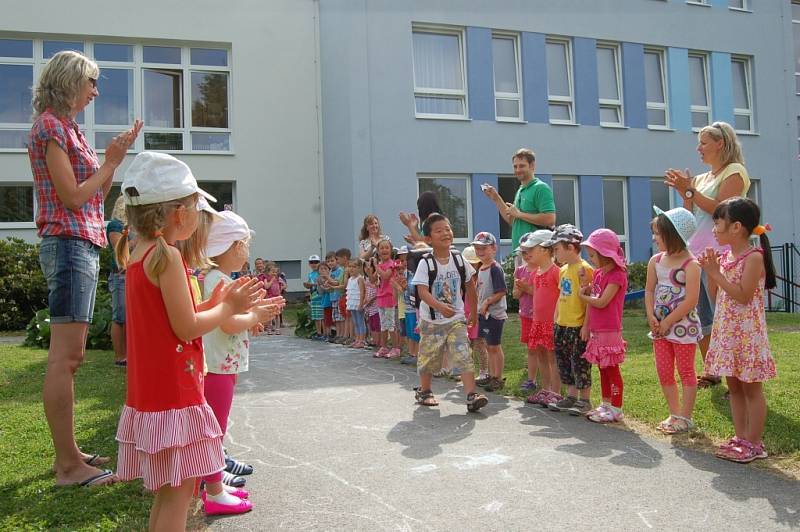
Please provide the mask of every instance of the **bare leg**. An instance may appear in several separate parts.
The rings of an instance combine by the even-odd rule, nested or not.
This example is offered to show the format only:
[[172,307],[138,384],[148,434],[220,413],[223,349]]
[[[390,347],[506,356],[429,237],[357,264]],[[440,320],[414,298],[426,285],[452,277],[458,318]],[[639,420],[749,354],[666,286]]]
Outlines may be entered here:
[[742,384],[736,377],[726,377],[726,381],[730,392],[730,404],[732,419],[734,425],[736,437],[747,439],[748,433],[748,418],[747,403]]
[[[84,357],[84,349],[88,328],[88,323],[51,324],[51,340],[44,383],[43,396],[44,408],[54,446],[56,481],[56,485],[68,485],[78,483],[103,472],[84,462],[85,457],[78,448],[74,435],[74,376]],[[110,477],[100,484],[116,482],[117,477]]]
[[528,348],[527,355],[527,366],[528,378],[531,382],[535,382],[536,380],[537,371],[539,370],[539,364],[538,349],[534,349]]
[[687,418],[691,419],[693,415],[693,411],[697,393],[697,386],[692,383],[692,385],[683,384],[682,389],[682,404],[681,415]]
[[662,391],[667,402],[669,411],[671,415],[684,415],[680,403],[680,399],[678,395],[678,391],[676,383],[671,385],[661,385]]
[[116,362],[124,361],[126,358],[126,348],[125,327],[124,323],[112,322],[111,329],[111,338]]
[[745,440],[755,443],[761,442],[763,436],[767,412],[767,406],[761,382],[744,383],[740,381],[740,385],[742,389],[745,400],[747,419]]
[[151,532],[169,532],[185,530],[188,510],[191,503],[192,495],[195,483],[195,478],[185,479],[179,487],[164,486],[158,490],[151,512],[149,527]]
[[464,371],[461,375],[465,393],[468,395],[476,391],[476,386],[475,382],[474,373],[470,371]]

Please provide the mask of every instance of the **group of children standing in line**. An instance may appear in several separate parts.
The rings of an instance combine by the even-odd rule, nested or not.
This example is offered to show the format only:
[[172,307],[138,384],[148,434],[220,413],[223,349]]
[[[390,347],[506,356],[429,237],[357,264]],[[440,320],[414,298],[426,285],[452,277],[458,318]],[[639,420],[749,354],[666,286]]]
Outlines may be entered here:
[[[145,488],[156,492],[149,523],[150,530],[184,530],[193,492],[202,484],[202,503],[207,515],[238,514],[253,509],[241,475],[252,474],[253,468],[228,456],[222,446],[238,375],[248,370],[250,334],[258,334],[279,315],[286,301],[255,277],[233,278],[248,258],[251,233],[246,221],[231,211],[216,212],[205,199],[215,200],[200,188],[187,165],[170,155],[144,151],[137,155],[126,173],[122,188],[129,222],[115,248],[118,264],[128,270],[126,283],[128,372],[127,393],[116,436],[119,443],[118,476],[121,480],[143,479]],[[198,268],[205,272],[203,287],[191,272]],[[136,246],[129,250],[128,231],[137,234]]]
[[[766,225],[760,225],[760,209],[747,198],[732,198],[720,203],[713,214],[715,239],[730,250],[720,256],[710,248],[695,258],[686,247],[697,226],[693,213],[680,207],[665,212],[656,207],[651,227],[658,252],[649,260],[645,292],[645,307],[653,345],[656,370],[670,414],[657,428],[668,435],[694,430],[692,415],[696,395],[695,352],[703,333],[696,311],[702,271],[717,306],[705,371],[727,377],[735,435],[717,450],[718,457],[743,463],[767,456],[762,439],[767,410],[761,383],[776,375],[766,332],[764,290],[776,286]],[[312,272],[306,286],[312,290],[312,315],[314,311],[314,291],[345,289],[346,306],[364,314],[350,314],[351,323],[371,324],[370,305],[376,306],[381,334],[376,357],[400,357],[395,326],[398,302],[403,301],[411,364],[415,362],[421,379],[415,397],[422,406],[438,405],[431,389],[431,378],[447,367],[459,372],[467,397],[468,411],[473,412],[487,404],[487,398],[476,391],[478,385],[492,392],[504,388],[502,334],[505,321],[507,289],[502,269],[496,260],[497,242],[493,234],[481,231],[461,254],[452,248],[453,236],[448,219],[437,212],[422,222],[423,242],[432,249],[421,257],[413,271],[406,267],[409,250],[403,247],[393,259],[391,242],[382,239],[378,247],[378,259],[348,261],[350,278],[332,275],[329,283],[318,270],[318,257],[310,257]],[[622,332],[623,305],[628,287],[627,265],[618,235],[606,228],[595,230],[586,239],[575,226],[564,224],[552,230],[541,229],[521,236],[511,295],[519,300],[520,341],[527,346],[527,379],[521,386],[527,393],[527,402],[601,423],[622,421],[624,384],[620,367],[625,360],[626,344]],[[591,404],[592,364],[599,368],[602,403],[593,409]],[[679,395],[675,378],[676,366],[683,388]],[[363,335],[352,342],[353,347],[364,347]],[[392,349],[388,348],[386,332],[393,333]],[[474,378],[475,353],[480,376]],[[346,250],[341,250],[329,258],[338,260]],[[757,235],[760,245],[750,243]]]

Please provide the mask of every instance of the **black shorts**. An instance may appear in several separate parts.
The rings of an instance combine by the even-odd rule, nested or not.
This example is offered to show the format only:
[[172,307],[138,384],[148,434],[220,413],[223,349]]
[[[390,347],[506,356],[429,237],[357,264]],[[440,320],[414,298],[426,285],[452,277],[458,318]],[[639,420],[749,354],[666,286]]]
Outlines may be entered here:
[[494,346],[501,345],[503,328],[505,320],[491,317],[487,318],[480,316],[479,319],[479,337],[485,339],[487,345]]

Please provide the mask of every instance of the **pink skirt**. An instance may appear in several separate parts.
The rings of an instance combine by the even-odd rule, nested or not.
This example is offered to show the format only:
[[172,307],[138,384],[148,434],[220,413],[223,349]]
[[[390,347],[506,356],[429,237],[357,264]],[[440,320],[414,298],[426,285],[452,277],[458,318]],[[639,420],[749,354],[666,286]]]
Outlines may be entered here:
[[554,323],[532,319],[527,344],[529,349],[535,349],[541,346],[548,351],[554,351]]
[[618,331],[606,331],[592,332],[584,353],[583,358],[601,368],[609,367],[619,365],[624,362],[627,344],[622,336],[622,330]]
[[223,470],[225,466],[222,442],[223,434],[211,408],[206,403],[183,408],[154,412],[140,412],[126,405],[123,408],[116,436],[119,445],[117,475],[124,481],[142,478],[146,489],[154,491],[168,484],[174,487],[180,486],[184,480],[207,476]]

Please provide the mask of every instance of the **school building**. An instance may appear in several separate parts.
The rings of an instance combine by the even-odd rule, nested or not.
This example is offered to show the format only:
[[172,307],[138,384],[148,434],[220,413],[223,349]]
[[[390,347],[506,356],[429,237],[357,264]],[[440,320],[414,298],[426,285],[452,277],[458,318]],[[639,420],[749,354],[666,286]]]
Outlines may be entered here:
[[35,240],[33,189],[24,143],[30,124],[30,87],[49,56],[65,46],[82,50],[101,64],[100,96],[80,118],[92,145],[99,147],[139,116],[146,125],[134,151],[160,148],[185,160],[208,190],[245,217],[257,232],[252,254],[280,261],[297,290],[307,254],[354,245],[364,214],[377,213],[387,234],[401,244],[403,232],[396,213],[413,209],[419,191],[436,190],[462,244],[479,229],[498,233],[508,254],[510,231],[479,187],[491,183],[511,202],[516,186],[510,157],[519,146],[536,150],[536,174],[553,186],[559,223],[575,223],[586,233],[603,225],[619,233],[631,261],[646,261],[651,251],[650,223],[653,203],[665,208],[679,204],[661,181],[667,167],[706,171],[695,150],[697,129],[718,119],[732,123],[739,133],[753,185],[749,194],[761,204],[774,243],[798,242],[800,107],[800,4],[784,0],[432,0],[279,0],[221,3],[204,0],[188,6],[144,0],[123,15],[96,0],[84,2],[80,10],[49,0],[41,4],[14,7],[0,22],[0,236],[16,235]]

